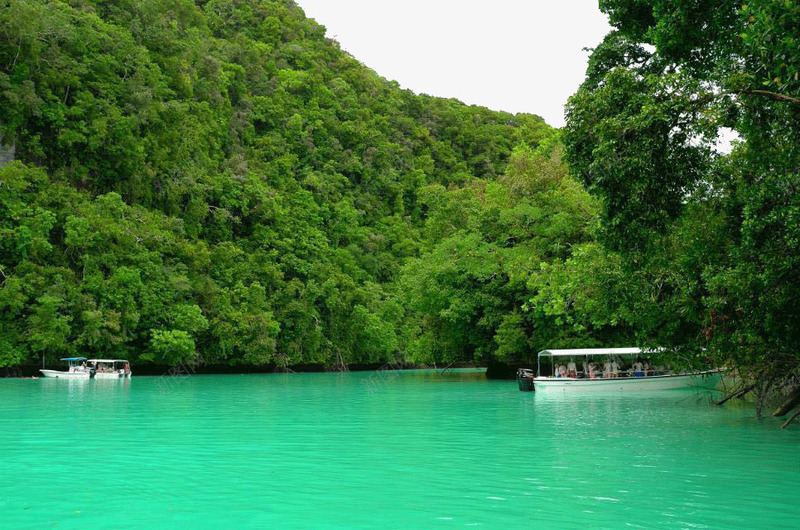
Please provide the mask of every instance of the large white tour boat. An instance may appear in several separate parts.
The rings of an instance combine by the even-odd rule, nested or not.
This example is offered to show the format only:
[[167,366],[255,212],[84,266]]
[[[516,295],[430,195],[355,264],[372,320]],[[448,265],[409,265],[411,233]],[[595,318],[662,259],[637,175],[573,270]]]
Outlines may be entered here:
[[577,391],[582,392],[642,390],[662,390],[689,387],[715,388],[721,378],[721,370],[712,370],[676,373],[665,366],[650,366],[648,356],[658,352],[644,350],[640,348],[597,348],[593,349],[562,349],[544,350],[539,352],[537,362],[537,376],[532,378],[535,391]]
[[40,371],[44,377],[49,378],[84,379],[115,379],[131,377],[132,373],[128,361],[120,359],[88,359],[84,357],[72,357],[60,359],[68,363],[68,371],[62,371],[42,369]]

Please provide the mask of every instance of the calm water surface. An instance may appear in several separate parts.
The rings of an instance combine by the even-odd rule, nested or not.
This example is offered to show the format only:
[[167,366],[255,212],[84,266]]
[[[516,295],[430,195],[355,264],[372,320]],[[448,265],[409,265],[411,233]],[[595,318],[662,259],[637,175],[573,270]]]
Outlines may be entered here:
[[709,396],[689,390],[665,392],[657,395],[552,396],[518,391],[514,382],[492,382],[475,373],[386,372],[372,373],[165,377],[136,377],[127,381],[0,380],[0,528],[163,528],[279,527],[284,528],[422,527],[657,528],[797,528],[800,511],[800,429],[779,430],[780,420],[756,420],[749,406],[709,407]]

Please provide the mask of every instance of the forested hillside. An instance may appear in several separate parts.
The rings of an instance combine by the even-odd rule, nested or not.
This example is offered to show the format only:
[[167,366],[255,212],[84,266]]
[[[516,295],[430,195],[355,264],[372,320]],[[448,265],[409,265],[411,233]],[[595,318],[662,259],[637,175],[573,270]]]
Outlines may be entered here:
[[31,365],[69,355],[120,357],[163,365],[190,362],[281,367],[314,364],[330,368],[390,362],[481,361],[529,358],[536,348],[558,344],[608,344],[628,332],[614,319],[581,326],[530,298],[548,283],[548,264],[559,265],[577,249],[590,253],[598,206],[566,172],[557,134],[536,115],[512,115],[411,93],[380,77],[346,53],[290,0],[215,0],[73,1],[9,0],[0,5],[0,367]]

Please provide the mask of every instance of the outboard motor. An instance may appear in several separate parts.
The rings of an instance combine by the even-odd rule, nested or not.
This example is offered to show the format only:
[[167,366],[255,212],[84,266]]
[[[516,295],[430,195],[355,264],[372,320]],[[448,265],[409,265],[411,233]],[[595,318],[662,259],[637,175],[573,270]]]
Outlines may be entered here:
[[520,391],[534,391],[534,386],[533,371],[529,369],[524,369],[520,368],[522,369],[518,369],[517,376],[518,386]]

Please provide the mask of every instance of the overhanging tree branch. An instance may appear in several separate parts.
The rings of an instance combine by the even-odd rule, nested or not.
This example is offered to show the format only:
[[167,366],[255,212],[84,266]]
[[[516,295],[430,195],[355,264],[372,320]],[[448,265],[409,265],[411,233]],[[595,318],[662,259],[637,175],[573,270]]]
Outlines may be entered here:
[[734,90],[728,90],[717,93],[711,93],[692,101],[694,107],[705,105],[725,95],[754,95],[763,96],[778,101],[800,105],[800,98],[797,98],[764,90],[756,89],[738,89]]
[[738,93],[752,95],[761,95],[777,101],[781,101],[796,104],[800,104],[800,99],[785,95],[767,91],[763,90],[751,89],[741,89],[743,90],[731,91],[727,93]]

